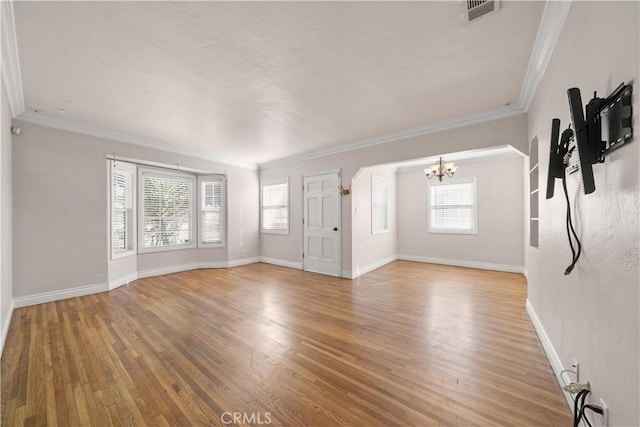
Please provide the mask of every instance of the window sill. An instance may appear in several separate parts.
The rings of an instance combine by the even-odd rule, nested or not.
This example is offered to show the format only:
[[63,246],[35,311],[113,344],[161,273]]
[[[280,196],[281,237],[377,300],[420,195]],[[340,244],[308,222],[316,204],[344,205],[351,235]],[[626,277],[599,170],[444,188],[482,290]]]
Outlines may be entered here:
[[372,231],[371,234],[374,235],[389,234],[389,229],[384,230]]
[[289,230],[283,231],[285,230],[267,230],[261,229],[261,234],[266,234],[285,235],[290,235]]
[[180,245],[162,246],[158,247],[140,248],[137,255],[140,255],[150,253],[163,252],[179,250],[190,249],[197,249],[197,247],[194,243],[189,245]]
[[112,253],[111,258],[111,260],[115,260],[131,256],[135,256],[137,253],[136,251],[132,250],[131,251],[116,253]]
[[479,231],[475,230],[468,231],[460,230],[428,230],[428,233],[433,234],[450,234],[471,235],[477,235]]
[[200,243],[198,244],[198,248],[204,249],[213,248],[222,248],[226,247],[226,243],[225,242],[222,242],[218,243]]

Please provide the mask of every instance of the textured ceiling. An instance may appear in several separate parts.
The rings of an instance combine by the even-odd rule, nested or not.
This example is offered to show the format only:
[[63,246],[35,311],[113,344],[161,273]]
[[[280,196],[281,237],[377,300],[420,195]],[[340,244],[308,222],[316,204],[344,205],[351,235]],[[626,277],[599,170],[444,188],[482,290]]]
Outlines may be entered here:
[[502,106],[517,101],[544,6],[543,2],[503,2],[499,12],[468,24],[462,21],[463,1],[444,2],[16,2],[14,8],[26,109],[50,116],[173,145],[235,161],[260,163]]

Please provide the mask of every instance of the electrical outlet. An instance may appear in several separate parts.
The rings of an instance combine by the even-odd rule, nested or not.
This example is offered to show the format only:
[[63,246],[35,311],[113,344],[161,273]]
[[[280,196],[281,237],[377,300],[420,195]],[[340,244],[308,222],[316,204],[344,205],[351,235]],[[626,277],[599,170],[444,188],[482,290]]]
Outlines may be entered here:
[[609,423],[609,409],[605,402],[601,399],[600,400],[600,406],[602,407],[603,413],[602,415],[603,419],[603,427],[608,427]]
[[580,378],[579,373],[580,373],[579,368],[579,363],[575,357],[573,359],[572,366],[572,370],[576,371],[575,372],[575,382],[578,383],[579,383]]

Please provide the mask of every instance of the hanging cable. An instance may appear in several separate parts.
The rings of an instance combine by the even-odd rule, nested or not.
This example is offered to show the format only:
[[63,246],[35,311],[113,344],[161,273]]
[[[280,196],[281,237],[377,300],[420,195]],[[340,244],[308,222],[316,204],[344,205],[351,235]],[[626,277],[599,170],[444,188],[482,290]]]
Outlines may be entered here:
[[[564,270],[564,275],[569,275],[575,266],[581,254],[581,243],[573,226],[571,214],[570,200],[569,197],[566,182],[566,171],[562,177],[562,184],[566,202],[567,209],[566,210],[566,226],[569,243],[572,253],[572,263]],[[565,168],[568,166],[570,156],[575,148],[575,146],[566,154],[563,161]],[[576,242],[577,250],[574,247],[572,240],[572,235]]]
[[[582,411],[586,397],[591,391],[587,389],[579,391],[576,395],[574,402],[574,427],[579,427],[581,416],[580,414]],[[580,398],[581,402],[579,404]]]
[[588,426],[592,427],[592,425],[587,416],[585,412],[586,408],[601,415],[605,414],[604,413],[603,408],[599,406],[595,405],[587,404],[583,406],[581,410],[580,409],[580,414],[579,419],[584,419]]
[[[577,374],[576,370],[570,369],[565,369],[561,371],[559,375],[560,375],[560,378],[566,372],[570,372],[577,376]],[[565,386],[567,385],[565,382]],[[563,381],[564,383],[564,378]]]

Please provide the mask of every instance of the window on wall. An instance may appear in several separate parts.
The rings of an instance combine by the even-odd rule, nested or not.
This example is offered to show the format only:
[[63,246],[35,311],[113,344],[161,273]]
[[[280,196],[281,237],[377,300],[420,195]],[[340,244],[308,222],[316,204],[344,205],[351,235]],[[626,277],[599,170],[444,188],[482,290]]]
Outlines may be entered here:
[[442,233],[477,234],[477,215],[476,178],[467,180],[460,180],[445,182],[439,182],[429,183],[429,214],[428,231],[434,233]]
[[213,175],[205,176],[153,167],[140,167],[133,163],[110,160],[111,172],[111,200],[110,207],[111,249],[112,259],[139,253],[201,247],[219,247],[225,245],[226,229],[226,177],[222,175]]
[[388,181],[372,175],[372,190],[371,199],[372,201],[371,214],[372,234],[377,234],[389,232],[389,185]]
[[116,258],[131,255],[136,253],[135,244],[135,199],[136,177],[136,166],[128,163],[111,161],[111,238],[112,258]]
[[225,186],[224,177],[219,176],[198,177],[200,193],[199,203],[200,207],[199,224],[200,246],[223,246],[225,241]]
[[139,168],[139,180],[141,184],[139,228],[139,252],[147,252],[161,250],[195,247],[194,233],[195,225],[194,216],[195,184],[195,176],[149,169]]
[[288,180],[279,180],[281,181],[264,182],[261,186],[261,215],[262,221],[261,232],[265,233],[284,234],[289,234],[289,193],[288,189],[289,185]]

